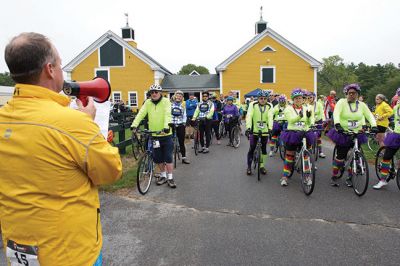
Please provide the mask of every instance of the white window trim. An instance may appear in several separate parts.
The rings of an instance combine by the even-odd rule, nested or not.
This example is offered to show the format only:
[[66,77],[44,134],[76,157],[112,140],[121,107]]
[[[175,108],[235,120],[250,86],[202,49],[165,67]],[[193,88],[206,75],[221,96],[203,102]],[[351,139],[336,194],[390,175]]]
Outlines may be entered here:
[[[138,107],[139,99],[138,92],[136,91],[128,91],[128,99],[129,107],[133,107],[136,108]],[[131,105],[131,100],[130,95],[134,93],[135,95],[136,93],[136,105]]]
[[238,100],[239,100],[239,104],[240,102],[241,97],[240,99],[241,96],[241,91],[239,90],[231,90],[232,92],[237,93],[238,93],[237,101]]
[[[266,46],[259,51],[264,52],[276,52],[276,48],[275,50],[272,46],[268,45]],[[272,51],[264,51],[267,47],[268,49],[268,47],[272,49]]]
[[[107,40],[105,43],[100,46],[97,50],[98,54],[98,64],[100,67],[101,68],[109,68],[111,67],[116,68],[120,68],[125,67],[125,49],[126,51],[125,47],[122,46],[117,42],[118,45],[120,45],[123,51],[123,55],[122,53],[123,59],[123,65],[121,66],[101,66],[100,53],[100,49],[104,44],[108,42]],[[115,41],[114,39],[113,41]]]
[[148,90],[145,90],[144,93],[144,101],[147,100],[147,94]]
[[[275,84],[276,82],[276,66],[260,66],[260,83],[263,84]],[[273,82],[271,83],[266,83],[262,82],[262,70],[264,69],[274,69],[273,76]]]
[[122,101],[123,103],[122,92],[120,91],[112,91],[112,97],[114,104],[116,102],[115,99],[115,94],[119,94],[120,96],[120,101]]
[[108,72],[107,77],[108,75],[108,82],[110,82],[110,68],[108,67],[102,67],[98,68],[95,68],[94,71],[94,77],[97,77],[97,73],[95,72],[100,71],[106,71]]

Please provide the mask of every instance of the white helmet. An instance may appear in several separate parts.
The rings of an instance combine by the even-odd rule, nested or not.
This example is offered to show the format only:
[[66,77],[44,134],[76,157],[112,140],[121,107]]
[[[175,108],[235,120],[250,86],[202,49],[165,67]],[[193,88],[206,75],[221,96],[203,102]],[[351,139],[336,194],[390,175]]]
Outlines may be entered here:
[[150,86],[149,91],[162,91],[162,87],[160,85],[154,84]]

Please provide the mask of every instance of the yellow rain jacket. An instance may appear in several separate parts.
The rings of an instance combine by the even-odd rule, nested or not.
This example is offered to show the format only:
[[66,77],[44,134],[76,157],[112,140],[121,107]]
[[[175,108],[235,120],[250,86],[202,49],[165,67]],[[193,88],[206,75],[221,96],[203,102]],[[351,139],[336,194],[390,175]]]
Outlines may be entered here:
[[0,218],[4,248],[9,239],[19,244],[38,246],[38,258],[41,266],[92,266],[96,260],[102,247],[102,237],[100,219],[100,206],[97,185],[111,183],[120,178],[122,170],[118,149],[110,146],[101,134],[99,128],[88,114],[68,108],[69,98],[42,87],[23,84],[16,84],[14,96],[0,111]]

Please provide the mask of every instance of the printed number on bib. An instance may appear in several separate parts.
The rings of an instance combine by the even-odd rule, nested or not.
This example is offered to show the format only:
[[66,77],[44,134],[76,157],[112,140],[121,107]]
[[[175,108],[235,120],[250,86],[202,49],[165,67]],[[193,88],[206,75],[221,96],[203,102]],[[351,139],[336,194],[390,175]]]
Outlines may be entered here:
[[258,122],[257,122],[259,130],[260,129],[264,129],[265,127],[265,126],[264,122],[260,121]]
[[160,146],[160,142],[158,140],[154,140],[153,143],[153,148],[159,148]]
[[182,115],[182,109],[175,107],[173,107],[172,110],[172,112],[171,112],[173,116],[178,117]]
[[278,113],[278,119],[284,119],[284,114],[280,113],[279,115]]
[[208,104],[201,104],[199,108],[200,112],[204,112],[203,113],[208,111]]
[[40,266],[37,255],[38,255],[38,248],[37,246],[33,246],[18,244],[11,240],[8,240],[6,252],[7,259],[11,266]]
[[348,129],[351,130],[358,128],[359,124],[359,121],[355,121],[357,120],[353,121],[348,121]]
[[296,121],[295,126],[302,129],[305,127],[305,122],[301,121],[297,122]]

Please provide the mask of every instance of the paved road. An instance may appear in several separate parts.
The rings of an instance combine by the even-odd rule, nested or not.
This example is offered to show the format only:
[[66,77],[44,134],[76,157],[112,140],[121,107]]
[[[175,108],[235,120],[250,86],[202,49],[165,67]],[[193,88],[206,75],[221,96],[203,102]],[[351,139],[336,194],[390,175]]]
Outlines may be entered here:
[[[307,198],[301,190],[299,176],[295,174],[287,188],[280,187],[279,180],[282,169],[282,161],[278,158],[271,158],[268,162],[268,173],[259,183],[254,176],[245,176],[245,158],[248,142],[243,138],[242,146],[236,150],[224,145],[211,147],[211,152],[195,157],[191,150],[192,165],[179,165],[175,175],[178,187],[175,191],[165,186],[152,186],[148,195],[140,196],[132,191],[128,197],[121,198],[110,195],[102,195],[105,242],[104,252],[106,265],[322,265],[399,265],[400,260],[395,248],[400,244],[400,214],[398,206],[400,193],[394,183],[390,184],[387,189],[380,191],[369,189],[364,197],[360,198],[350,189],[344,186],[333,188],[329,186],[331,156],[318,162],[318,177],[314,193]],[[326,153],[331,154],[333,148],[325,147]]]
[[[398,206],[400,193],[393,181],[385,190],[375,191],[370,188],[364,197],[358,198],[352,190],[344,186],[333,188],[329,186],[331,156],[318,162],[318,171],[315,191],[310,197],[306,197],[301,190],[298,174],[294,174],[288,188],[279,187],[279,179],[282,169],[282,161],[278,158],[271,158],[268,162],[268,173],[259,183],[255,176],[245,176],[245,157],[248,146],[248,141],[242,138],[242,146],[236,150],[224,145],[212,146],[209,154],[201,154],[197,157],[190,151],[191,166],[179,165],[175,175],[178,188],[173,190],[165,186],[158,187],[154,185],[146,196],[139,196],[135,190],[128,191],[125,196],[101,194],[104,241],[104,265],[322,265],[399,265],[400,261],[396,247],[400,245],[400,214]],[[332,148],[325,147],[326,154],[332,154]]]

